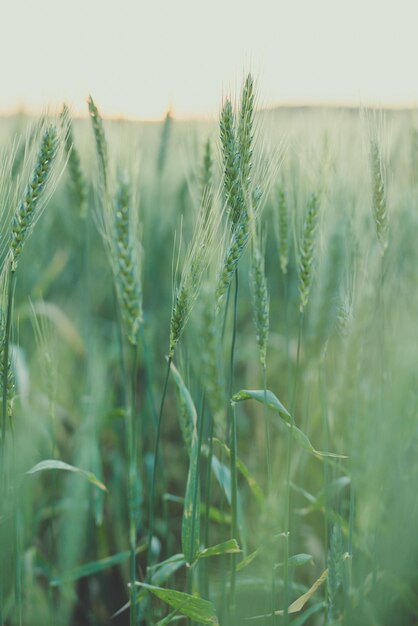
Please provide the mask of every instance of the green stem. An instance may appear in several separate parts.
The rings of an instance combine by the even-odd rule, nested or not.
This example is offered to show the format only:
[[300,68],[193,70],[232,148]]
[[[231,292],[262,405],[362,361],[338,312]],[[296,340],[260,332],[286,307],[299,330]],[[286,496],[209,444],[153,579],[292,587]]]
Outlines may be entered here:
[[[16,282],[16,273],[10,269],[8,280],[7,303],[4,341],[3,358],[2,404],[1,442],[0,447],[0,505],[3,509],[3,504],[6,500],[7,493],[6,466],[5,457],[6,449],[5,445],[7,424],[7,412],[8,391],[7,387],[9,374],[9,348],[13,307],[14,293]],[[3,625],[3,606],[4,600],[3,577],[1,575],[0,584],[0,624]],[[1,569],[4,570],[4,562]],[[0,528],[1,533],[4,528]]]
[[12,316],[14,296],[14,292],[16,283],[16,273],[10,270],[7,299],[7,306],[4,341],[3,360],[3,374],[2,397],[2,418],[1,441],[0,477],[0,479],[4,489],[6,488],[5,465],[5,446],[7,419],[8,390],[7,389],[9,373],[9,353],[11,329]]
[[[205,394],[203,393],[200,411],[200,418],[198,424],[198,460],[196,480],[194,485],[193,502],[191,536],[191,546],[194,546],[196,530],[196,515],[197,501],[200,485],[200,459],[203,436],[203,424],[205,408]],[[193,565],[187,569],[188,593],[192,594],[193,572]],[[194,622],[188,619],[188,623],[193,626]]]
[[288,285],[289,281],[288,274],[283,274],[283,283],[285,318],[285,331],[286,347],[287,369],[287,391],[290,398],[291,388],[291,371],[290,348],[290,341],[289,320],[289,316]]
[[138,422],[136,414],[136,389],[137,367],[137,347],[135,344],[132,349],[130,368],[130,385],[129,400],[130,404],[128,430],[129,470],[128,488],[129,508],[129,538],[130,560],[130,626],[136,626],[137,622],[136,591],[136,539],[137,527],[136,504],[138,481],[137,452],[138,448]]
[[[238,517],[237,513],[238,509],[238,498],[237,475],[237,443],[236,420],[236,408],[234,403],[232,414],[231,427],[231,439],[230,443],[231,451],[231,530],[232,538],[238,539],[239,534],[238,529]],[[235,622],[235,618],[234,614],[236,607],[236,554],[231,554],[231,599],[230,606],[233,622]]]
[[143,351],[143,357],[145,368],[145,382],[144,380],[146,386],[149,404],[153,418],[150,422],[154,432],[156,431],[156,425],[158,416],[156,406],[153,390],[151,382],[153,378],[152,377],[152,371],[150,359],[150,351],[147,340],[145,331],[144,324],[141,324],[140,333],[141,340]]
[[149,504],[150,508],[148,538],[148,564],[149,566],[153,564],[152,546],[152,539],[154,530],[155,506],[156,484],[159,456],[162,421],[163,413],[168,385],[172,359],[172,357],[169,357],[167,363],[167,367],[161,402],[157,425],[152,476],[151,483],[150,500]]
[[[232,538],[238,539],[238,508],[237,465],[237,444],[236,421],[236,410],[235,405],[230,405],[229,416],[230,414],[230,422],[229,426],[230,432],[230,447],[231,451],[230,460],[231,484],[231,528]],[[239,280],[238,279],[238,269],[235,272],[235,286],[233,316],[233,330],[231,347],[230,366],[230,380],[229,397],[231,400],[233,393],[235,348],[237,329],[237,313]],[[236,555],[232,553],[231,558],[230,600],[230,610],[233,622],[236,620],[234,614],[236,606]]]
[[263,367],[263,380],[264,402],[263,407],[264,429],[265,439],[266,453],[267,475],[267,493],[270,497],[272,490],[272,473],[271,454],[271,450],[270,431],[268,414],[267,405],[267,376],[266,365],[264,362]]
[[[327,385],[325,369],[325,365],[321,364],[319,374],[322,409],[323,425],[324,449],[325,453],[329,451],[329,438],[328,409],[328,400]],[[323,462],[325,494],[325,562],[327,562],[327,548],[329,540],[330,505],[331,505],[329,494],[329,489],[330,479],[329,462],[326,457]]]
[[298,340],[297,349],[297,356],[291,407],[291,428],[289,433],[287,451],[286,484],[285,528],[286,535],[285,544],[284,573],[284,625],[287,626],[289,624],[288,609],[290,592],[289,588],[290,584],[289,575],[289,554],[290,532],[290,502],[291,480],[291,465],[293,446],[293,428],[295,424],[294,420],[294,416],[296,405],[299,379],[300,361],[300,355],[302,339],[304,315],[301,311],[299,318]]
[[194,485],[193,502],[192,524],[191,531],[191,545],[194,546],[194,541],[196,530],[195,525],[196,521],[196,517],[195,513],[197,505],[197,498],[199,489],[200,479],[200,460],[201,450],[203,435],[203,424],[205,408],[205,394],[203,394],[201,407],[200,414],[200,418],[198,424],[198,465],[197,472],[196,481]]
[[[264,397],[263,412],[265,436],[266,462],[267,462],[267,499],[269,502],[273,495],[272,465],[271,462],[271,453],[270,432],[267,405],[267,376],[266,363],[263,363],[263,385]],[[275,574],[274,562],[273,561],[271,575],[271,592],[270,603],[271,623],[274,625],[277,621],[274,611],[275,601],[276,595]]]
[[[205,492],[205,505],[204,528],[204,546],[209,548],[209,512],[211,496],[211,483],[213,448],[213,436],[214,424],[213,417],[210,415],[209,436],[209,451],[207,461],[206,469]],[[203,564],[204,566],[203,591],[203,597],[208,598],[209,596],[209,563],[207,562]]]

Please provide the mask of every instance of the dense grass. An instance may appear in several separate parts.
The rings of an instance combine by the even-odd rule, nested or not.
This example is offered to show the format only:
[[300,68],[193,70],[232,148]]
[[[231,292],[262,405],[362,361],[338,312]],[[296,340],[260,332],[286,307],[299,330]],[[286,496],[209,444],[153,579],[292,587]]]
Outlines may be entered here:
[[[161,125],[107,120],[74,120],[69,131],[66,115],[39,128],[23,116],[0,120],[1,161],[1,389],[3,394],[0,515],[2,623],[40,625],[165,624],[178,619],[226,625],[256,624],[414,625],[418,615],[418,548],[416,542],[418,467],[416,321],[418,317],[418,174],[417,119],[412,112],[386,112],[383,116],[352,110],[286,109],[252,114],[252,85],[247,83],[235,111],[223,105],[220,123],[185,123],[168,117]],[[59,155],[42,210],[14,266],[16,211],[29,206],[27,192],[45,128],[56,125]],[[320,578],[321,582],[298,613],[291,606]],[[63,471],[60,461],[83,471]],[[169,595],[167,589],[195,596]]]

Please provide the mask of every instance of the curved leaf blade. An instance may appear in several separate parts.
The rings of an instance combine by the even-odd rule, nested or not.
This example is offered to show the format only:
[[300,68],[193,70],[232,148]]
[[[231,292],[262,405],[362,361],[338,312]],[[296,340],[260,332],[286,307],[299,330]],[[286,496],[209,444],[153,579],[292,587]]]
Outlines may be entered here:
[[215,607],[212,602],[203,599],[186,593],[170,589],[166,589],[143,583],[136,583],[150,592],[183,615],[199,623],[211,626],[219,626],[218,620]]
[[292,429],[292,433],[295,440],[307,451],[319,458],[333,458],[344,459],[348,456],[329,452],[322,452],[315,449],[306,435],[292,423],[292,418],[290,414],[274,393],[268,390],[265,392],[262,390],[242,390],[232,396],[232,402],[238,402],[253,399],[272,409],[281,422],[287,426],[287,428]]
[[232,539],[205,549],[198,553],[198,558],[204,558],[226,554],[232,554],[241,552],[241,550],[236,539]]
[[100,489],[100,490],[108,492],[107,487],[91,472],[82,469],[62,461],[54,459],[48,459],[38,463],[25,473],[29,475],[37,473],[41,471],[54,470],[66,471],[80,474],[85,476],[89,482]]

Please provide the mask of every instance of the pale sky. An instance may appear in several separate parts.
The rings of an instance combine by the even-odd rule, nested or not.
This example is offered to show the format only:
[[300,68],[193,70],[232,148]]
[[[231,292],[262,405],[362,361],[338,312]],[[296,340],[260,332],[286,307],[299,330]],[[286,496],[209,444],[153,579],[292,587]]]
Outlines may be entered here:
[[245,73],[251,69],[257,81],[260,103],[266,106],[288,102],[414,105],[418,103],[418,0],[173,0],[5,0],[0,0],[0,112],[9,111],[19,106],[40,110],[68,102],[76,113],[86,113],[86,97],[91,93],[103,114],[145,118],[161,118],[169,106],[177,116],[212,116],[217,114],[224,94],[237,92]]

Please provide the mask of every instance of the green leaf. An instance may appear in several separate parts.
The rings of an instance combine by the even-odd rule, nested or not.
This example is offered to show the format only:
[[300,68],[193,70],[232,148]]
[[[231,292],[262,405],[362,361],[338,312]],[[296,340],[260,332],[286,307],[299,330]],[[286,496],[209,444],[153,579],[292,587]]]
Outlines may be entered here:
[[313,559],[312,555],[303,553],[295,555],[291,556],[288,560],[288,563],[290,567],[298,567],[303,566],[309,563],[313,563]]
[[187,424],[182,425],[183,434],[190,456],[190,460],[184,504],[182,523],[182,548],[187,564],[190,565],[195,561],[199,550],[200,542],[200,494],[199,471],[199,457],[200,453],[199,446],[197,428],[197,413],[191,395],[184,382],[179,372],[171,362],[171,371],[179,392],[183,406],[186,411]]
[[88,481],[103,491],[108,491],[107,487],[91,472],[87,471],[64,462],[59,460],[49,459],[38,463],[25,473],[28,474],[33,474],[37,473],[41,471],[50,470],[56,470],[67,471],[76,473],[84,475]]
[[170,369],[178,390],[181,405],[180,416],[180,425],[184,441],[189,455],[191,455],[194,435],[197,431],[197,412],[192,397],[179,372],[171,361]]
[[257,549],[248,555],[237,564],[236,570],[237,572],[242,570],[253,562],[259,555],[262,549],[258,548]]
[[[230,468],[223,464],[219,460],[214,453],[212,459],[212,470],[226,498],[229,505],[231,504],[231,475]],[[244,526],[244,518],[239,493],[238,494],[238,523],[241,534]]]
[[[128,560],[130,553],[128,550],[99,560],[86,563],[67,572],[58,577],[55,578],[50,581],[50,586],[59,586],[66,583],[76,581],[82,578],[90,576],[115,566]],[[143,544],[137,548],[136,553],[140,553],[147,549],[147,545]]]
[[263,404],[265,404],[270,408],[288,417],[290,424],[291,415],[285,407],[272,391],[268,390],[242,390],[232,396],[232,402],[238,402],[250,399],[254,399]]
[[[305,565],[309,563],[313,563],[313,559],[312,555],[303,553],[295,555],[289,557],[288,562],[289,567],[300,567]],[[280,563],[276,566],[278,567],[282,567],[285,563]]]
[[[246,466],[243,461],[237,458],[236,465],[238,470],[247,482],[253,494],[259,503],[262,504],[265,498],[264,494],[262,490]],[[217,438],[213,438],[213,443],[214,443],[224,450],[224,451],[229,459],[231,455],[230,448],[224,443]]]
[[238,553],[242,551],[241,550],[236,540],[235,539],[231,539],[227,541],[202,550],[198,555],[198,559],[226,554]]
[[167,580],[179,569],[185,565],[185,560],[183,554],[177,554],[149,568],[151,572],[151,579],[153,584],[157,586],[161,585]]
[[182,548],[187,564],[191,565],[196,559],[200,545],[200,498],[199,463],[199,449],[197,437],[193,437],[190,461],[183,512],[182,525]]
[[220,462],[218,458],[214,454],[212,457],[212,469],[219,484],[229,504],[231,503],[231,481],[230,470],[227,466]]
[[203,599],[186,593],[154,586],[143,583],[136,583],[147,590],[183,615],[199,623],[218,626],[219,624],[215,607],[212,602]]
[[267,390],[266,395],[263,390],[243,390],[232,396],[232,402],[238,402],[250,399],[253,399],[267,406],[273,410],[282,423],[292,430],[292,434],[295,440],[306,450],[318,458],[330,457],[331,458],[347,458],[347,456],[328,452],[321,452],[315,449],[306,435],[292,423],[292,417],[284,406],[276,396],[271,391]]

